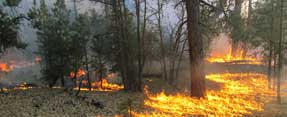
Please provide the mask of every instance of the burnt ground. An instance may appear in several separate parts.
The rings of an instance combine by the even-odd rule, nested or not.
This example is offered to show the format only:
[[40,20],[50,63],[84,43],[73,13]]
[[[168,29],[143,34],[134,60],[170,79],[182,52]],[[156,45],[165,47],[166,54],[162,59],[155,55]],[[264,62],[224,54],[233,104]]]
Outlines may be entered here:
[[[32,89],[24,90],[10,90],[5,93],[0,93],[0,115],[3,116],[45,116],[49,117],[54,116],[101,116],[108,117],[116,115],[127,115],[127,111],[130,103],[132,104],[131,108],[135,111],[141,111],[148,108],[143,106],[144,93],[130,93],[122,91],[114,92],[98,92],[94,91],[90,92],[84,91],[81,92],[79,97],[74,96],[75,91],[70,92],[66,92],[62,89],[36,88]],[[256,72],[263,73],[267,69],[262,66],[240,65],[211,64],[206,67],[212,70],[206,71],[209,73],[237,72]],[[264,116],[268,117],[277,116],[287,117],[287,95],[284,94],[282,97],[282,104],[278,105],[275,100],[266,104],[264,112],[254,113],[254,116]],[[148,86],[149,92],[154,93],[160,92],[164,90],[168,94],[172,94],[180,92],[184,92],[178,88],[169,85],[160,78],[144,78],[144,84]],[[215,82],[207,81],[208,89],[216,90],[221,88],[221,84]],[[287,92],[287,87],[283,88],[282,92]]]

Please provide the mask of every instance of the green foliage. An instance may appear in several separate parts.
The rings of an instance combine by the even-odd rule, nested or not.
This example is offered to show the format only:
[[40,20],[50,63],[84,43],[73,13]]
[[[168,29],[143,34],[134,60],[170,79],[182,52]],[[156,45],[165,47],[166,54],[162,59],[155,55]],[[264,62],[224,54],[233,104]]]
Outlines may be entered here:
[[272,46],[276,47],[277,40],[279,33],[278,27],[280,27],[279,24],[279,18],[275,18],[276,16],[280,16],[278,14],[277,8],[278,9],[275,5],[276,5],[274,1],[272,0],[263,0],[261,1],[256,3],[255,7],[256,7],[255,11],[253,16],[254,16],[252,20],[253,24],[252,25],[254,34],[257,38],[251,41],[252,44],[256,46],[262,46],[267,50],[271,49],[270,48],[270,46]]
[[10,7],[13,7],[18,6],[21,1],[22,0],[5,0],[5,3],[4,4]]
[[68,46],[69,59],[71,62],[71,66],[74,72],[78,72],[77,71],[83,64],[83,59],[85,55],[87,50],[86,49],[87,43],[91,38],[91,33],[89,27],[89,22],[90,22],[87,15],[80,15],[80,16],[76,18],[76,21],[72,23],[69,33],[70,37],[70,40],[67,41],[69,48]]
[[244,29],[246,28],[242,17],[240,12],[235,12],[232,16],[231,14],[230,20],[232,23],[233,27],[231,33],[231,35],[232,41],[236,43],[244,40],[244,32],[245,34]]
[[0,54],[2,54],[7,49],[13,47],[20,48],[24,49],[26,46],[26,44],[20,41],[18,37],[18,26],[20,22],[20,18],[18,17],[14,17],[10,16],[6,13],[0,8],[0,42]]
[[89,21],[86,15],[79,15],[74,22],[72,21],[70,11],[68,11],[63,0],[57,0],[51,13],[49,13],[44,0],[42,0],[41,5],[39,9],[34,8],[33,7],[28,16],[32,19],[32,23],[34,28],[38,29],[37,33],[38,39],[39,49],[39,53],[43,60],[42,64],[42,68],[43,80],[47,82],[51,86],[55,85],[58,79],[61,79],[63,86],[64,84],[64,78],[69,76],[71,72],[77,72],[78,69],[82,67],[83,59],[86,49],[86,45],[90,37],[90,30],[88,27],[88,23]]

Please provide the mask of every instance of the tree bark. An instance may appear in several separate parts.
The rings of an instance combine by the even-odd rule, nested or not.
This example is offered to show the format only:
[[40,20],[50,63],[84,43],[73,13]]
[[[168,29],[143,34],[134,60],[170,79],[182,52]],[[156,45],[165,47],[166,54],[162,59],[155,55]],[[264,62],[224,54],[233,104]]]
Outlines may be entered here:
[[[135,0],[136,8],[137,24],[137,32],[138,48],[138,80],[141,81],[142,79],[142,42],[140,34],[140,2],[139,0]],[[138,82],[140,83],[142,82]],[[140,85],[142,84],[138,84]]]
[[138,70],[136,63],[136,58],[137,54],[132,51],[134,48],[131,47],[131,39],[129,35],[130,33],[127,26],[128,22],[127,17],[128,19],[128,13],[127,9],[125,5],[125,0],[117,0],[119,1],[113,0],[113,7],[115,14],[115,19],[120,21],[113,21],[116,23],[114,24],[117,28],[116,32],[117,37],[119,37],[119,43],[118,41],[119,47],[119,60],[118,62],[123,80],[124,88],[127,91],[135,92],[139,92],[142,91],[141,84],[141,79],[137,78]]
[[273,47],[274,51],[273,49],[274,53],[273,58],[274,62],[273,69],[273,89],[275,92],[276,85],[277,71],[277,64],[278,66],[277,61],[277,54],[275,48],[276,47]]
[[86,47],[85,52],[85,65],[87,73],[87,78],[89,91],[91,91],[92,86],[91,88],[91,82],[89,70],[89,66],[88,57],[87,52],[88,54],[87,49]]
[[272,66],[272,60],[273,52],[271,42],[270,43],[269,51],[268,62],[268,69],[267,73],[268,77],[268,88],[271,89],[271,76],[272,70],[271,72],[272,68],[271,70]]
[[280,32],[279,41],[279,45],[278,46],[279,48],[278,53],[279,53],[278,57],[279,55],[278,60],[278,70],[277,85],[277,100],[280,105],[281,103],[281,97],[280,92],[281,94],[280,90],[281,86],[280,88],[281,82],[281,77],[282,61],[282,56],[283,58],[282,53],[283,55],[282,50],[283,52],[282,48],[283,32],[283,2],[284,4],[283,0],[281,0],[280,15],[280,29],[279,33]]
[[187,17],[188,41],[189,49],[191,78],[191,96],[199,98],[204,98],[205,96],[206,89],[205,85],[205,81],[204,62],[204,57],[203,40],[201,35],[199,22],[200,20],[200,0],[186,0]]
[[160,39],[161,56],[162,58],[162,67],[163,77],[166,81],[168,80],[167,75],[167,68],[166,55],[164,45],[163,37],[162,26],[161,22],[162,6],[162,2],[161,4],[160,0],[158,0],[158,20],[157,18],[158,22],[158,27]]

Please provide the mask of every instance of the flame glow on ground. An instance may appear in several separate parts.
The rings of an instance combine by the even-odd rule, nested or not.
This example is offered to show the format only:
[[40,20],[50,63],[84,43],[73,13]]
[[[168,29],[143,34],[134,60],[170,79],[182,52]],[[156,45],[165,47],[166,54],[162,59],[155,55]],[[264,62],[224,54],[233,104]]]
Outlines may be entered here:
[[249,115],[253,112],[259,112],[263,111],[264,104],[272,100],[272,98],[276,94],[272,91],[268,90],[266,75],[254,73],[239,73],[231,74],[228,73],[224,74],[211,74],[206,76],[207,79],[213,81],[223,84],[223,87],[219,90],[207,90],[207,99],[201,99],[191,98],[190,96],[182,94],[172,95],[168,95],[163,92],[156,94],[151,94],[146,91],[147,99],[143,101],[146,106],[154,110],[153,112],[140,112],[142,113],[131,112],[136,116],[154,116],[158,117],[169,116],[188,116],[192,115],[215,116],[240,116]]

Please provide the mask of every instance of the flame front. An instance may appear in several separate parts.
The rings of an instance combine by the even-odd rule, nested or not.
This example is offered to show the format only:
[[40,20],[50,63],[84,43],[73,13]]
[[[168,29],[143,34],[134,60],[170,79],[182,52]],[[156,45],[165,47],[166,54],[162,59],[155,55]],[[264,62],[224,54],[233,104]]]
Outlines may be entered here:
[[143,101],[146,106],[155,110],[152,112],[144,112],[140,113],[132,112],[135,116],[155,116],[159,117],[166,116],[188,116],[192,115],[215,116],[242,116],[250,114],[255,111],[259,112],[264,110],[263,108],[264,104],[270,101],[275,94],[273,91],[268,90],[266,75],[262,74],[252,73],[237,73],[233,74],[228,73],[224,74],[211,74],[206,76],[207,79],[224,85],[220,90],[208,90],[206,99],[201,99],[193,98],[185,94],[169,95],[163,92],[154,95],[147,92],[146,90],[147,99]]
[[223,55],[215,51],[212,51],[210,55],[211,56],[206,59],[206,60],[211,63],[223,63],[238,62],[239,65],[241,61],[242,63],[246,64],[262,64],[262,62],[255,57],[245,56],[244,58],[243,54],[243,50],[239,50],[236,54],[237,55],[232,55],[232,50],[230,47],[228,53]]

